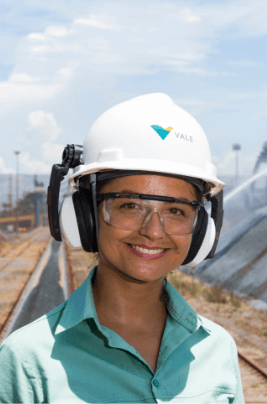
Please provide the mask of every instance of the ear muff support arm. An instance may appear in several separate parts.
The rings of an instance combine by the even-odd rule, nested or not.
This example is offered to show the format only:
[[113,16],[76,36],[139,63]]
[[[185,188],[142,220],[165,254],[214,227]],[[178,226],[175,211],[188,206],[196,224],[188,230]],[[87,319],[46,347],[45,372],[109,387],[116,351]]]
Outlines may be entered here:
[[99,248],[100,248],[99,243],[99,232],[98,219],[97,200],[96,181],[97,180],[96,173],[95,175],[94,173],[90,175],[90,188],[92,193],[93,209],[94,213],[93,211],[95,222],[95,230],[97,246],[97,250],[100,251]]
[[48,211],[48,216],[50,231],[51,235],[58,241],[62,241],[59,224],[59,220],[58,207],[59,197],[60,183],[64,178],[68,171],[65,167],[60,165],[54,164],[52,168],[50,179],[50,183],[48,187],[47,199]]
[[82,157],[83,150],[83,146],[79,145],[72,145],[74,144],[66,146],[63,152],[61,164],[54,164],[52,168],[50,179],[50,183],[48,187],[47,199],[48,211],[48,216],[50,231],[51,235],[58,241],[62,241],[60,230],[59,221],[59,217],[58,208],[59,198],[60,184],[68,172],[69,168],[73,168],[79,165],[83,164]]
[[214,221],[215,224],[216,234],[215,240],[212,248],[210,252],[206,258],[204,259],[208,259],[213,258],[214,254],[216,250],[219,239],[220,234],[223,222],[223,212],[224,214],[223,205],[223,190],[221,190],[218,194],[210,198],[210,201],[212,205],[211,216],[211,217]]

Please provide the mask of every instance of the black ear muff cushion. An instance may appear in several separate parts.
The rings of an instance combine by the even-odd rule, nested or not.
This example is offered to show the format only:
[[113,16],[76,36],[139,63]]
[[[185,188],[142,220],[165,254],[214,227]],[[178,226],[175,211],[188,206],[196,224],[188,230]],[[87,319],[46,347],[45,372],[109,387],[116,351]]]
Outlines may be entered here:
[[80,188],[79,190],[72,195],[74,207],[76,215],[81,242],[84,250],[88,252],[97,252],[97,241],[94,214],[92,196],[90,191],[86,190]]
[[208,214],[205,209],[204,207],[201,207],[198,213],[198,217],[195,229],[192,236],[192,240],[190,248],[187,256],[183,263],[180,265],[185,265],[191,262],[196,256],[200,249],[205,237],[207,229],[208,221]]

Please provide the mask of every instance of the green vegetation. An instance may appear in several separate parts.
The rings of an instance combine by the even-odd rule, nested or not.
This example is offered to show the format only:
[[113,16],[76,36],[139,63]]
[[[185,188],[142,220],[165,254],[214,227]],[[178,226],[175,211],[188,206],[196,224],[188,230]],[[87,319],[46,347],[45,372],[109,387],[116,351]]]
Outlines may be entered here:
[[223,293],[222,287],[218,285],[214,285],[209,287],[205,286],[202,282],[197,281],[192,277],[189,281],[189,277],[182,274],[176,271],[172,271],[168,276],[168,279],[170,282],[178,291],[183,297],[196,297],[199,295],[203,295],[206,301],[210,303],[215,303],[218,312],[222,304],[228,304],[231,308],[232,312],[238,310],[241,306],[241,300],[234,296],[233,292],[231,292],[230,297],[227,294]]
[[229,302],[228,302],[232,309],[234,311],[240,308],[241,306],[241,301],[237,298],[234,296],[233,292],[231,292],[230,297],[230,298]]
[[222,316],[229,318],[234,317],[234,322],[238,328],[242,328],[246,332],[261,336],[267,337],[267,321],[265,313],[257,313],[257,320],[255,323],[251,320],[254,319],[253,310],[249,316],[243,317],[242,310],[249,310],[245,303],[242,306],[242,301],[236,297],[235,298],[233,291],[229,294],[223,292],[221,286],[216,285],[208,286],[190,276],[181,274],[177,269],[168,274],[168,280],[178,291],[184,298],[196,298],[201,295],[207,302],[211,304],[211,309],[214,308],[218,313],[222,308]]
[[201,285],[193,281],[189,282],[182,279],[184,278],[182,274],[177,274],[173,271],[168,277],[168,279],[172,284],[178,291],[182,296],[186,296],[188,295],[192,297],[196,297],[197,295],[201,294],[202,290],[202,289]]
[[223,294],[222,289],[220,286],[216,285],[209,288],[207,288],[203,290],[203,293],[206,301],[215,303],[219,304],[223,304],[227,303],[227,299]]

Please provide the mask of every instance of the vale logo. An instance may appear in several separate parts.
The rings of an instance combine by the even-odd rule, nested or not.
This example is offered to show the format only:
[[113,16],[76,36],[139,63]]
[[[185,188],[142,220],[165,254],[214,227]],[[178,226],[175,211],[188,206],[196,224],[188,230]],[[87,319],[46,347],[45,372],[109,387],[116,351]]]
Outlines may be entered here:
[[172,127],[169,127],[165,129],[160,126],[156,125],[152,125],[151,127],[157,132],[160,137],[164,140],[167,136],[173,129]]

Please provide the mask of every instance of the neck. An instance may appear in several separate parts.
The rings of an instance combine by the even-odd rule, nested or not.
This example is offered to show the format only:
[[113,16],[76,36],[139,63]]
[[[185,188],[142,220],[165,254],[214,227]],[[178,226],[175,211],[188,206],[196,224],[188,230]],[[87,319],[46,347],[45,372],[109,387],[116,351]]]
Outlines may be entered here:
[[105,325],[109,322],[115,322],[122,325],[133,325],[140,328],[145,327],[149,324],[152,325],[160,320],[165,321],[166,317],[166,311],[165,304],[162,297],[162,289],[164,278],[153,282],[145,282],[136,280],[128,277],[114,267],[109,265],[101,265],[100,262],[93,283],[93,291],[95,304],[98,317],[101,324]]

